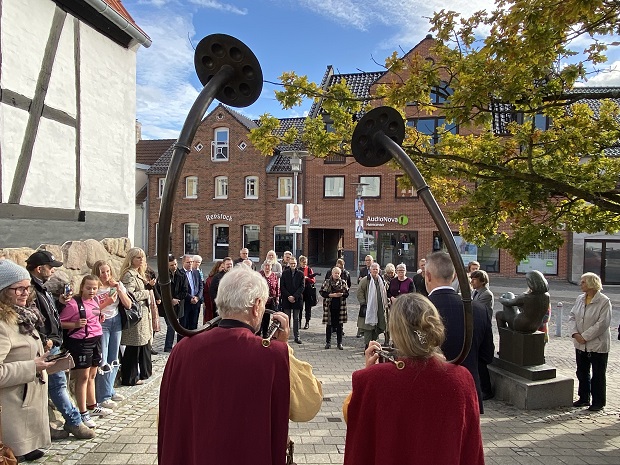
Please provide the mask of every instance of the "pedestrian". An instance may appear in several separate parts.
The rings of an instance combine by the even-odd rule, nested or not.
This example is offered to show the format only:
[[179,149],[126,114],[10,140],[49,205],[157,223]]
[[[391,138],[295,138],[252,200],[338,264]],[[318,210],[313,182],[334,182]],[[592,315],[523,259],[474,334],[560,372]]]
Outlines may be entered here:
[[349,294],[349,288],[345,280],[341,279],[342,270],[337,266],[331,269],[330,277],[326,279],[321,287],[320,293],[323,298],[323,324],[326,324],[326,340],[325,349],[330,349],[332,333],[335,330],[337,337],[337,348],[343,351],[343,324],[347,322],[348,315],[347,312],[346,300]]
[[36,306],[31,305],[34,297],[30,283],[30,276],[27,270],[7,259],[1,259],[0,264],[0,368],[0,404],[3,408],[1,436],[5,445],[12,448],[19,461],[34,461],[44,456],[43,450],[51,446],[50,430],[47,409],[48,397],[44,374],[45,369],[52,367],[56,363],[47,361],[48,352],[44,349],[38,329],[43,327],[43,319]]
[[[306,256],[302,255],[299,258],[299,269],[304,273],[304,282],[303,301],[305,320],[305,324],[303,329],[309,329],[309,325],[311,318],[312,307],[317,304],[317,300],[315,284],[318,273],[314,273],[311,267],[308,266],[308,260]],[[301,326],[302,316],[302,312],[300,312],[299,323]]]
[[142,318],[134,327],[123,329],[121,337],[121,344],[126,346],[121,363],[121,379],[123,385],[130,386],[143,384],[152,374],[151,344],[153,336],[153,320],[152,311],[149,300],[151,294],[146,287],[150,283],[145,275],[146,265],[146,257],[144,251],[137,247],[129,249],[121,268],[121,280],[127,290],[131,292],[141,309]]
[[203,317],[203,325],[215,317],[214,313],[214,309],[213,302],[210,296],[210,287],[212,282],[215,275],[222,270],[223,261],[219,260],[214,263],[204,283],[203,296],[204,296]]
[[426,288],[425,281],[425,274],[426,260],[427,259],[423,258],[419,260],[419,268],[417,272],[414,276],[413,279],[416,290],[416,292],[425,296],[428,296],[428,292]]
[[300,318],[303,302],[303,294],[305,278],[304,273],[297,268],[297,262],[295,258],[291,256],[288,268],[284,269],[280,282],[281,302],[282,311],[287,314],[293,323],[293,331],[295,343],[302,344],[299,334]]
[[267,282],[261,275],[244,266],[236,266],[221,279],[216,302],[222,319],[218,326],[194,336],[185,338],[179,343],[167,361],[160,389],[158,433],[158,464],[163,465],[211,465],[230,464],[283,465],[285,461],[289,421],[310,421],[320,409],[323,395],[320,382],[313,376],[311,365],[296,359],[287,343],[289,335],[289,321],[285,314],[278,312],[272,316],[280,325],[280,330],[275,333],[275,339],[266,344],[255,333],[259,330],[269,293]]
[[385,283],[379,273],[380,267],[378,263],[374,262],[370,265],[369,275],[361,280],[360,284],[357,291],[357,296],[360,307],[360,311],[358,317],[358,329],[363,331],[365,346],[367,348],[371,340],[377,340],[380,334],[385,332],[386,328],[386,310],[388,302]]
[[386,287],[389,288],[389,283],[390,283],[392,279],[396,277],[396,270],[395,265],[391,263],[387,263],[384,270],[383,277],[385,284],[386,282]]
[[271,261],[272,263],[271,271],[276,274],[277,278],[280,279],[282,272],[282,266],[279,261],[278,261],[276,252],[273,250],[269,250],[266,255],[265,261],[263,262],[263,266],[266,261]]
[[[174,316],[177,320],[183,318],[184,314],[185,297],[189,292],[189,284],[186,275],[178,269],[178,263],[176,258],[173,254],[169,254],[168,259],[168,278],[170,283],[170,287]],[[158,307],[158,314],[164,317],[165,322],[167,326],[164,345],[164,352],[171,352],[174,345],[175,336],[176,332],[169,320],[161,302]],[[161,294],[159,281],[155,286]]]
[[606,406],[606,370],[611,341],[610,327],[612,312],[612,305],[610,299],[601,292],[602,284],[599,276],[594,273],[589,272],[582,275],[580,281],[581,293],[577,298],[569,317],[569,333],[573,339],[576,352],[577,377],[579,385],[578,390],[579,399],[572,404],[576,407],[583,407],[588,406],[588,411],[601,411]]
[[[489,277],[486,271],[478,269],[470,272],[470,281],[473,289],[472,300],[484,306],[491,321],[493,317],[494,296],[489,287]],[[494,394],[491,382],[490,374],[488,370],[487,365],[481,358],[478,362],[478,369],[480,380],[480,384],[482,396],[482,400],[488,400],[494,397]],[[470,262],[470,265],[478,262]]]
[[123,284],[113,277],[111,266],[107,261],[99,260],[93,265],[92,274],[98,277],[100,282],[97,294],[101,297],[117,295],[118,299],[113,299],[112,303],[101,308],[101,313],[105,318],[101,324],[102,329],[101,346],[101,363],[95,379],[95,391],[97,403],[103,407],[114,409],[117,405],[116,403],[124,400],[124,396],[115,392],[114,385],[120,365],[119,357],[120,343],[122,328],[121,316],[119,312],[119,303],[125,308],[130,308],[132,303]]
[[484,465],[484,454],[480,426],[480,419],[475,386],[471,376],[463,367],[447,363],[440,350],[444,337],[444,328],[437,311],[428,299],[418,294],[410,293],[398,298],[393,305],[389,328],[396,347],[399,361],[405,364],[401,370],[391,363],[378,363],[379,356],[374,352],[382,346],[373,340],[365,352],[367,367],[352,374],[352,391],[342,408],[347,425],[344,465],[379,463],[405,465],[449,464],[454,465]]
[[[266,279],[269,290],[269,296],[265,306],[269,310],[277,311],[279,307],[280,291],[280,280],[274,271],[272,271],[273,262],[270,260],[266,260],[263,265],[263,269],[259,273]],[[266,337],[270,322],[270,318],[269,314],[265,313],[261,324],[261,334]]]
[[222,261],[222,267],[220,271],[214,276],[212,281],[209,287],[209,295],[211,299],[214,312],[214,315],[217,316],[218,312],[216,303],[215,303],[219,287],[219,283],[226,273],[232,269],[233,265],[233,261],[231,257],[225,257]]
[[[198,271],[193,268],[193,255],[183,255],[183,270],[180,271],[187,276],[189,287],[189,292],[185,297],[184,312],[183,316],[179,320],[180,325],[189,330],[193,330],[197,329],[201,305],[203,298],[203,293],[204,283]],[[177,333],[177,343],[183,336]]]
[[[405,263],[400,263],[395,268],[396,277],[388,282],[386,282],[387,290],[387,296],[389,300],[386,315],[386,321],[389,321],[390,306],[391,307],[397,297],[404,294],[415,292],[415,286],[412,279],[406,276],[407,270]],[[388,328],[390,324],[386,324],[385,341],[385,346],[389,345],[390,339]],[[387,275],[387,271],[383,275]],[[387,270],[387,264],[385,269]]]
[[[49,350],[50,356],[59,355],[63,341],[63,334],[60,322],[59,310],[63,309],[66,304],[72,297],[73,289],[67,284],[67,293],[62,293],[56,298],[43,286],[63,263],[57,260],[48,250],[38,250],[29,256],[26,262],[31,281],[35,294],[35,304],[43,316],[44,326],[40,331],[40,335],[45,348]],[[56,437],[59,439],[66,438],[66,432],[71,434],[78,439],[90,439],[95,437],[95,431],[84,425],[79,411],[71,400],[67,386],[67,377],[63,370],[48,375],[48,396],[65,421],[63,427],[65,435]],[[54,434],[51,439],[55,439]]]

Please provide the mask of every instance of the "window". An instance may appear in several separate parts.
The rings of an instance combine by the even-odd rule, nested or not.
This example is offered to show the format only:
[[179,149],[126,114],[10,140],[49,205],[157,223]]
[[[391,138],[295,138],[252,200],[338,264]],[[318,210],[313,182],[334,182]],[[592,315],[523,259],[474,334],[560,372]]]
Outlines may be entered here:
[[249,258],[260,258],[260,225],[243,225],[243,246],[249,250]]
[[212,141],[211,154],[211,161],[228,161],[229,157],[229,132],[228,128],[216,128],[214,131],[214,140]]
[[[436,105],[445,103],[449,97],[453,94],[453,90],[443,81],[439,86],[436,86],[431,89],[430,96],[430,104]],[[408,102],[407,105],[417,105],[417,102]]]
[[186,189],[185,198],[193,199],[197,198],[197,192],[198,178],[195,176],[189,176],[185,178],[186,184]]
[[217,176],[215,179],[215,199],[228,199],[228,180],[227,176]]
[[500,269],[499,265],[500,255],[500,250],[496,248],[491,247],[487,245],[483,245],[478,247],[478,257],[477,261],[479,261],[481,268],[489,273],[492,272],[497,273]]
[[292,184],[293,182],[291,177],[278,177],[278,199],[292,199]]
[[344,188],[345,176],[325,176],[324,179],[324,197],[327,198],[334,198],[332,197],[343,198],[344,196]]
[[249,176],[245,178],[245,199],[251,198],[255,199],[258,198],[258,176]]
[[381,176],[359,176],[359,182],[368,185],[362,186],[362,197],[370,197],[379,198],[381,193]]
[[184,226],[184,254],[190,254],[194,255],[199,253],[199,228],[198,224],[186,223]]
[[164,187],[166,178],[158,178],[158,198],[161,198],[163,195]]
[[441,138],[441,134],[445,132],[449,132],[453,134],[457,134],[457,126],[454,124],[447,124],[443,130],[439,128],[445,124],[446,124],[445,118],[419,118],[417,119],[412,119],[407,121],[407,125],[414,128],[419,132],[426,135],[431,136],[430,142],[432,145],[438,142]]
[[274,226],[274,250],[278,256],[282,256],[285,251],[293,251],[293,233],[286,233],[286,226],[282,225],[283,226]]
[[517,273],[527,273],[528,271],[537,270],[541,272],[545,275],[558,275],[558,251],[557,250],[551,250],[535,253],[530,253],[524,260],[520,262],[517,268]]
[[395,179],[395,198],[399,199],[408,198],[418,198],[417,190],[412,186],[406,187],[402,187],[401,181],[406,177],[402,175],[397,175]]

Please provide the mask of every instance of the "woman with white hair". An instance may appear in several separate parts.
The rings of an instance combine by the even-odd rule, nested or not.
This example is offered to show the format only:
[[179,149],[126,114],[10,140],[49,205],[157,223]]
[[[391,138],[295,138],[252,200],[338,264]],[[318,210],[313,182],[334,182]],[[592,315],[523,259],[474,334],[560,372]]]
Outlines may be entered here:
[[[600,277],[594,273],[587,272],[581,276],[580,285],[583,294],[578,296],[569,317],[569,329],[576,351],[577,376],[579,384],[578,392],[579,398],[572,405],[576,407],[587,407],[591,411],[599,411],[603,409],[606,403],[606,370],[611,341],[610,327],[612,312],[612,305],[610,299],[601,292],[602,288]],[[590,396],[592,401],[590,405]]]

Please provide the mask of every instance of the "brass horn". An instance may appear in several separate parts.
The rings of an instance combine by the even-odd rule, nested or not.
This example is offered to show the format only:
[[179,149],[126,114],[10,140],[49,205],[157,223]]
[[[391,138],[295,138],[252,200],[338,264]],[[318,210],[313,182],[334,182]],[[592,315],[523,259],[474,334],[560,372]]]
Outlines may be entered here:
[[203,117],[214,98],[227,105],[235,107],[246,107],[255,102],[261,93],[263,82],[262,70],[256,56],[243,42],[231,36],[223,34],[213,34],[203,38],[196,47],[194,61],[197,74],[204,87],[196,99],[190,110],[175,144],[166,179],[162,196],[159,217],[159,242],[157,246],[157,259],[162,301],[166,315],[176,332],[184,336],[191,336],[215,326],[221,317],[214,318],[201,328],[194,330],[189,330],[181,326],[173,309],[171,285],[168,270],[168,251],[174,199],[182,169],[192,141]]
[[473,316],[470,286],[462,259],[459,254],[453,235],[443,214],[423,177],[413,161],[404,151],[401,146],[404,139],[405,125],[401,115],[394,107],[376,107],[364,115],[355,128],[352,139],[352,152],[357,162],[364,166],[372,167],[380,166],[392,159],[396,160],[408,175],[434,221],[447,248],[455,268],[460,288],[464,309],[465,328],[463,346],[460,353],[451,363],[460,364],[468,354],[471,347],[473,331]]

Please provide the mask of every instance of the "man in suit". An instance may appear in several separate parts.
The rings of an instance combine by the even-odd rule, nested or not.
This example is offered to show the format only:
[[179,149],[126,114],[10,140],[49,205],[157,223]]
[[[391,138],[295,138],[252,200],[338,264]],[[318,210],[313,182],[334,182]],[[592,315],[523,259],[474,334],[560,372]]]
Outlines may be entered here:
[[305,277],[303,272],[297,268],[297,262],[295,257],[291,257],[289,261],[289,267],[283,270],[280,285],[282,311],[288,315],[290,320],[292,311],[293,329],[294,339],[297,344],[303,344],[299,337],[299,323],[303,302],[303,292],[305,285]]
[[[472,297],[472,301],[482,304],[485,308],[491,320],[493,316],[494,296],[489,287],[489,278],[486,271],[477,269],[470,274],[471,285],[473,289]],[[479,359],[479,372],[482,395],[483,400],[491,399],[494,395],[491,383],[490,376],[486,363]]]
[[[434,252],[427,257],[425,269],[425,279],[426,287],[429,293],[428,297],[438,310],[445,326],[446,338],[441,348],[444,354],[448,360],[455,359],[462,350],[464,339],[464,313],[462,300],[451,285],[456,275],[450,256],[444,252]],[[478,302],[472,302],[474,325],[471,349],[462,365],[470,371],[476,385],[481,413],[483,413],[482,396],[478,368],[479,360],[486,364],[491,363],[493,359],[494,349],[491,320],[483,305]]]
[[426,288],[425,281],[425,272],[426,260],[427,259],[423,258],[419,260],[419,268],[420,272],[418,273],[412,278],[416,289],[416,292],[428,297],[428,292]]
[[231,257],[224,257],[221,270],[213,278],[209,287],[209,298],[211,298],[214,315],[218,315],[217,307],[215,301],[219,288],[219,284],[221,280],[227,272],[233,268],[233,261]]
[[[179,320],[181,325],[187,329],[192,330],[197,328],[201,304],[203,301],[203,288],[204,284],[197,270],[192,269],[193,259],[193,255],[183,255],[183,272],[186,276],[189,284],[189,292],[185,297],[184,312],[184,316]],[[176,339],[180,340],[179,335]]]

